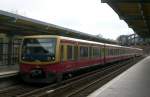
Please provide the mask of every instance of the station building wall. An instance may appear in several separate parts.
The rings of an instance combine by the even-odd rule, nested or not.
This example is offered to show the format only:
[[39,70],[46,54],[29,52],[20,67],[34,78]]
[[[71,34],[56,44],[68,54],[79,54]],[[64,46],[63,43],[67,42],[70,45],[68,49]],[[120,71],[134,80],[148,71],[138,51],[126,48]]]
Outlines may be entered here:
[[19,56],[20,44],[22,39],[21,36],[18,36],[8,37],[6,34],[0,33],[0,65],[15,65],[19,64]]

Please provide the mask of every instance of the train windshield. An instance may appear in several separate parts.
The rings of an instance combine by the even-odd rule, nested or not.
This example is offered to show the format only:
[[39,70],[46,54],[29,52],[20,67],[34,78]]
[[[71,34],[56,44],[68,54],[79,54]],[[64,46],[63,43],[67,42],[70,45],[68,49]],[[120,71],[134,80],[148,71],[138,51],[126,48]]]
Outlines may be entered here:
[[30,62],[37,61],[41,61],[39,62],[43,61],[41,62],[55,61],[56,53],[56,38],[25,38],[23,42],[22,49],[22,56],[21,56],[23,61],[32,61]]

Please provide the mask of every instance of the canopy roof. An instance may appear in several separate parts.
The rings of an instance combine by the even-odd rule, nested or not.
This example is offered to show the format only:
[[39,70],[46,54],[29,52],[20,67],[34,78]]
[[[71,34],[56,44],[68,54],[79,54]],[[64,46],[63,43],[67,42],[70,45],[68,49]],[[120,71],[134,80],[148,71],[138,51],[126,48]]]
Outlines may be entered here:
[[101,42],[110,43],[116,43],[116,42],[102,38],[97,37],[93,35],[88,34],[81,32],[66,28],[55,25],[48,23],[47,23],[33,19],[22,16],[15,14],[3,11],[0,10],[0,33],[6,33],[8,35],[33,35],[37,34],[48,35],[58,35],[70,37],[83,39],[88,40]]
[[129,27],[133,29],[136,33],[142,37],[146,38],[150,38],[150,0],[100,0],[104,3],[106,3],[119,15],[120,19],[122,19],[127,23]]

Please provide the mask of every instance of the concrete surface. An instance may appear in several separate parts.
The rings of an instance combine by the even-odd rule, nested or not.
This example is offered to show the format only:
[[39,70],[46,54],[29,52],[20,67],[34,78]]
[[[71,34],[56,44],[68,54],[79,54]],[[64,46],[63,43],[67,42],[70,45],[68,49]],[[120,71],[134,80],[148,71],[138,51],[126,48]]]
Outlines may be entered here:
[[139,62],[129,69],[123,73],[121,74],[117,77],[109,82],[105,85],[89,95],[88,97],[149,97],[150,95],[150,56],[147,57]]

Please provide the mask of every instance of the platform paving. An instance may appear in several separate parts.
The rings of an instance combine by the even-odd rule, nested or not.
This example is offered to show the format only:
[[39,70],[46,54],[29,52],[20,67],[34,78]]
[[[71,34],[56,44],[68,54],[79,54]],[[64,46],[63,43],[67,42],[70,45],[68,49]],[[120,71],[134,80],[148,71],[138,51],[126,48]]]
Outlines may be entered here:
[[12,74],[12,76],[18,73],[19,69],[19,66],[17,65],[7,65],[5,66],[0,66],[0,79],[2,77],[11,76]]
[[147,57],[139,62],[129,69],[123,73],[119,75],[119,76],[112,80],[102,87],[98,89],[94,92],[89,95],[88,97],[149,97],[150,95],[150,56]]

